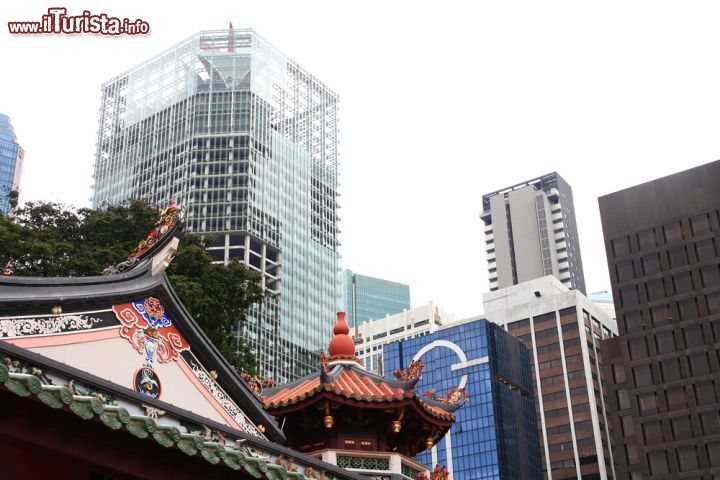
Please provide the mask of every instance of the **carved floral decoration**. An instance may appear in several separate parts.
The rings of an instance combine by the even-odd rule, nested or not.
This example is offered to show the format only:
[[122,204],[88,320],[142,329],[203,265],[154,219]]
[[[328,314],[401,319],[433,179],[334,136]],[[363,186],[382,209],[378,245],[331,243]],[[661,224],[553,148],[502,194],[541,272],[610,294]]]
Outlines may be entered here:
[[413,360],[405,370],[398,368],[393,371],[393,377],[398,380],[405,381],[409,381],[421,376],[424,372],[424,364],[419,360]]
[[0,320],[0,338],[5,337],[15,337],[27,335],[42,334],[52,334],[91,329],[94,326],[102,321],[102,319],[83,315],[74,314],[72,315],[30,318],[6,319]]
[[128,340],[139,353],[144,354],[147,363],[152,364],[156,357],[161,364],[177,359],[180,352],[191,349],[189,345],[172,323],[160,302],[154,296],[131,303],[112,306],[113,310],[121,324],[120,335]]

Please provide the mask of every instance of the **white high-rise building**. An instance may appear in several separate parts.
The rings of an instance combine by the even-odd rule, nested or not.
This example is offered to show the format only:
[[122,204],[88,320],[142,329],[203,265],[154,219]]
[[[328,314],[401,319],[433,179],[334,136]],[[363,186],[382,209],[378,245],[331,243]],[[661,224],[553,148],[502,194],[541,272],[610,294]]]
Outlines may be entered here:
[[493,291],[552,274],[568,287],[585,293],[585,284],[571,189],[568,183],[556,172],[482,196],[483,210],[480,216],[485,224],[485,247],[488,265],[489,289]]

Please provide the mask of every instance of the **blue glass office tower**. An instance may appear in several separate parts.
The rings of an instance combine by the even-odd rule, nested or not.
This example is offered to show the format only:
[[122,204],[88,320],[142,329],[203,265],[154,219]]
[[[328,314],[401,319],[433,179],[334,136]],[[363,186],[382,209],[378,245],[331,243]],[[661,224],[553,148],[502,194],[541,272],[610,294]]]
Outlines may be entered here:
[[266,296],[260,305],[253,307],[238,339],[255,352],[261,372],[282,383],[315,370],[338,308],[337,93],[265,40],[251,29],[203,31],[103,84],[102,101],[95,165],[93,204],[118,203],[130,198],[142,198],[160,206],[175,198],[184,211],[189,232],[212,235],[216,240],[209,254],[217,263],[239,260],[261,276]]
[[430,451],[424,452],[417,457],[418,461],[430,467],[436,464],[445,465],[451,474],[451,480],[534,480],[542,478],[539,443],[534,404],[529,352],[522,342],[506,332],[500,326],[483,319],[452,325],[425,336],[384,345],[383,352],[387,373],[406,366],[414,359],[420,359],[425,365],[425,371],[415,390],[421,393],[433,388],[443,393],[454,387],[463,387],[470,396],[469,402],[457,410],[455,424],[445,438]]
[[11,191],[16,191],[19,187],[20,176],[21,176],[24,152],[18,143],[9,117],[0,113],[0,212],[6,216],[9,211],[9,195]]
[[410,308],[410,289],[409,285],[373,277],[358,274],[346,269],[341,274],[342,309],[346,312],[348,323],[352,326],[361,324],[367,321],[379,319],[389,315],[393,315]]

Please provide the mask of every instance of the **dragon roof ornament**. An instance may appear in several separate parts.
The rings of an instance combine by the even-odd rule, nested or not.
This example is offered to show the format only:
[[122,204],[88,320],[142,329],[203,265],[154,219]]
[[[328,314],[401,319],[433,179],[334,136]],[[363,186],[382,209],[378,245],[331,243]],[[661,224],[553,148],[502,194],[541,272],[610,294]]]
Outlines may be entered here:
[[153,275],[160,273],[168,266],[176,250],[177,240],[171,243],[170,241],[173,237],[175,232],[182,229],[182,224],[180,216],[180,209],[177,205],[174,198],[165,209],[161,209],[159,213],[159,217],[153,228],[145,239],[141,240],[134,251],[130,254],[126,260],[114,266],[110,266],[103,270],[103,275],[112,275],[122,273],[132,268],[142,260],[153,256],[158,252],[167,250],[160,260],[153,265]]

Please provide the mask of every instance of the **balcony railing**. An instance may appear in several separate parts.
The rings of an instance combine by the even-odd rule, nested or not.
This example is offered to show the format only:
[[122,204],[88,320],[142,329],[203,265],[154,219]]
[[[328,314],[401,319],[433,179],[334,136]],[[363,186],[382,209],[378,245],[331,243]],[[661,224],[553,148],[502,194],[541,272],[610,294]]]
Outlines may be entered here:
[[390,479],[392,474],[396,479],[398,475],[405,480],[414,480],[419,472],[427,472],[427,468],[423,465],[398,453],[388,452],[365,452],[349,450],[324,450],[310,454],[311,455],[342,468],[376,479]]

